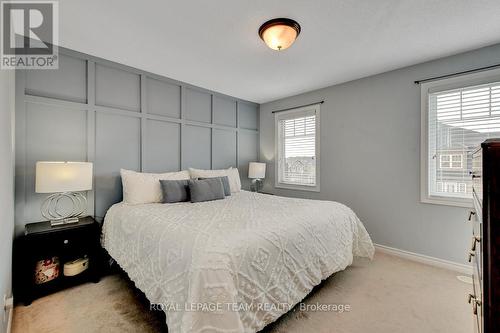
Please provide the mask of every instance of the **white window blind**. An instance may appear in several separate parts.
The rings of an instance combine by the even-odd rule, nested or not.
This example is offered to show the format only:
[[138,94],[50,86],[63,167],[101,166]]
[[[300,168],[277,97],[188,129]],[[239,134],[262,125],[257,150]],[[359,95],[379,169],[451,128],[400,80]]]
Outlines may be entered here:
[[472,197],[471,178],[469,174],[472,162],[472,152],[485,140],[491,137],[500,137],[500,81],[486,84],[430,93],[428,95],[428,194],[432,196],[467,199]]
[[318,173],[317,166],[318,149],[317,144],[317,132],[319,117],[319,106],[316,105],[311,107],[298,109],[288,112],[276,115],[277,145],[277,186],[284,185],[290,185],[315,190],[318,184],[317,173]]

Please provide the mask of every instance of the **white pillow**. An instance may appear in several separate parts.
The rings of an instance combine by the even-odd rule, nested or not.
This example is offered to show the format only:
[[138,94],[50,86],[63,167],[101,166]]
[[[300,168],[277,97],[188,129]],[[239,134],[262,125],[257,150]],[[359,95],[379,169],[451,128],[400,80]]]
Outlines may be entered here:
[[232,168],[227,169],[228,176],[230,184],[230,188],[234,188],[234,191],[231,192],[240,192],[241,190],[241,181],[239,173],[239,170],[236,168]]
[[122,169],[120,171],[122,180],[123,192],[123,202],[131,204],[159,203],[163,201],[160,180],[185,180],[189,179],[189,173],[187,170],[176,172],[172,172],[159,174],[149,173],[143,173]]
[[241,191],[241,182],[238,170],[237,168],[232,168],[227,169],[213,170],[206,170],[189,168],[189,171],[191,178],[208,178],[228,176],[229,184],[232,194],[233,193]]

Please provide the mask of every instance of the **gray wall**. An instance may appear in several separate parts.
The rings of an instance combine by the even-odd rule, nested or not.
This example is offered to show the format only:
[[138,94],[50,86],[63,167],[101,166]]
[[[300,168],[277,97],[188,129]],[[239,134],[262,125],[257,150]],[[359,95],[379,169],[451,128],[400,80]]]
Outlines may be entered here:
[[14,163],[13,140],[14,75],[13,71],[0,70],[0,172],[0,266],[0,332],[5,332],[6,328],[7,322],[3,320],[3,295],[11,296],[11,281],[12,243],[14,231]]
[[[379,244],[457,262],[464,263],[470,240],[471,227],[466,222],[467,209],[420,203],[420,86],[413,84],[414,80],[500,63],[500,44],[494,46],[401,69],[260,105],[260,159],[268,164],[268,168],[265,189],[282,195],[339,201],[351,207],[363,221],[374,241]],[[274,117],[270,111],[320,101],[325,100],[321,108],[321,193],[274,189]]]
[[238,167],[245,188],[249,185],[247,174],[248,162],[258,159],[258,105],[163,77],[69,50],[59,48],[59,70],[16,71],[16,224],[19,232],[25,223],[43,220],[39,210],[45,195],[34,193],[35,161],[50,160],[94,161],[94,190],[88,193],[89,213],[102,218],[109,206],[121,200],[121,181],[119,175],[120,168],[153,172],[175,171],[189,167],[210,169],[217,168]]

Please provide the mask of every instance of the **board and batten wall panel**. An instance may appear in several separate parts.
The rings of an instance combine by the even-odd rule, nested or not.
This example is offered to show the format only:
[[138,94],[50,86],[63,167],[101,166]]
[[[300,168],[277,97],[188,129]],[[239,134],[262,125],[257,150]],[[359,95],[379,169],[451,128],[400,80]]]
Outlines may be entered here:
[[241,131],[238,135],[238,162],[240,166],[239,170],[242,181],[242,185],[247,187],[251,184],[248,178],[248,164],[253,161],[257,161],[259,157],[259,137],[257,133]]
[[121,201],[122,193],[121,180],[119,176],[119,172],[121,168],[131,170],[140,171],[141,167],[141,146],[140,142],[141,134],[140,118],[111,114],[98,113],[96,116],[96,134],[95,169],[94,173],[95,179],[95,184],[96,206],[95,208],[96,216],[103,216],[111,204]]
[[45,97],[50,97],[62,100],[84,103],[87,101],[87,88],[86,84],[87,68],[87,61],[84,59],[80,59],[68,56],[64,56],[59,59],[59,70],[33,70],[28,72],[26,78],[26,91],[29,95]]
[[213,129],[212,144],[213,157],[212,162],[212,169],[218,169],[227,168],[232,166],[237,165],[237,149],[236,132],[232,130]]
[[140,75],[116,68],[97,64],[95,66],[95,101],[96,105],[121,109],[139,112],[141,108],[141,90],[140,88],[141,84]]
[[210,128],[198,126],[186,125],[183,129],[183,142],[182,144],[183,150],[182,154],[183,158],[183,169],[186,169],[190,167],[200,169],[211,169],[211,133],[212,129]]
[[149,172],[161,172],[176,171],[190,167],[209,169],[216,168],[239,167],[243,185],[247,183],[247,162],[259,159],[255,149],[258,136],[258,105],[150,73],[60,47],[60,69],[39,71],[16,70],[16,228],[18,233],[23,230],[25,223],[41,221],[40,205],[46,194],[35,194],[35,163],[42,160],[73,161],[89,161],[94,163],[94,190],[87,193],[89,204],[88,213],[102,219],[110,205],[122,200],[121,180],[119,174],[120,168]]
[[181,166],[180,163],[181,159],[180,154],[180,124],[164,121],[148,119],[146,122],[146,130],[144,134],[145,145],[143,153],[144,155],[144,162],[143,171],[146,172],[158,173],[163,172],[166,170],[173,171],[179,171]]
[[[32,103],[25,103],[26,113],[26,164],[25,173],[26,188],[35,189],[35,165],[37,161],[81,161],[86,159],[87,153],[86,147],[87,137],[87,114],[86,110],[69,109],[47,105]],[[38,194],[33,191],[26,191],[26,200],[33,204],[26,206],[24,212],[25,218],[31,221],[39,221],[43,220],[40,209],[42,202],[46,195],[42,194]],[[65,127],[60,125],[65,123]]]
[[244,129],[258,130],[259,126],[259,119],[258,108],[257,106],[244,103],[240,103],[238,107],[239,126]]
[[186,98],[185,119],[195,121],[206,123],[211,123],[212,117],[212,98],[211,94],[191,88],[186,88]]
[[214,113],[213,115],[215,124],[228,126],[233,127],[237,127],[237,105],[236,101],[216,96],[214,100]]
[[151,78],[147,78],[146,83],[148,113],[156,115],[177,118],[177,119],[181,117],[181,87],[182,86]]

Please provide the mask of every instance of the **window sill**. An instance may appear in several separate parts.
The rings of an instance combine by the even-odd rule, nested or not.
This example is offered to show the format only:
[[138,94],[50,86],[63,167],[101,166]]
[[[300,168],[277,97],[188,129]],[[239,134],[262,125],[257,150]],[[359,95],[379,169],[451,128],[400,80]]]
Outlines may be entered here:
[[279,183],[275,183],[275,188],[282,189],[297,190],[301,191],[316,192],[320,192],[320,187],[319,185],[313,186],[308,186],[292,184]]
[[421,200],[422,203],[429,204],[441,205],[458,207],[469,208],[473,208],[473,203],[472,199],[451,198],[443,197],[438,197],[435,196],[431,197],[422,197]]

